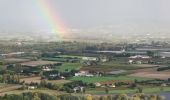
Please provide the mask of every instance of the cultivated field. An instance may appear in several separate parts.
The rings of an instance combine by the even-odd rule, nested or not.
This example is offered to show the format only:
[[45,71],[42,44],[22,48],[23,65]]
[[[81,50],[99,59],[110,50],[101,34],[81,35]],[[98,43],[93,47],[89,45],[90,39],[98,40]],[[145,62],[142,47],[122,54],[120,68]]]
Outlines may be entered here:
[[40,83],[41,79],[41,77],[28,77],[20,79],[21,83],[23,81],[25,81],[25,83],[30,84],[32,82],[36,83]]
[[70,83],[72,81],[68,80],[50,80],[47,82],[55,84],[61,84]]
[[0,95],[4,93],[4,92],[8,92],[11,91],[16,90],[22,87],[22,85],[18,85],[6,84],[0,84]]
[[134,71],[134,73],[129,75],[129,76],[142,77],[149,78],[162,79],[166,79],[166,81],[169,77],[170,79],[170,70],[168,71],[169,70],[165,71],[159,71],[158,73],[157,68],[148,68],[146,69],[141,69]]
[[18,63],[30,61],[30,59],[26,59],[18,58],[7,58],[2,60],[5,64],[9,64]]
[[79,70],[81,68],[81,64],[79,63],[64,63],[60,66],[56,67],[56,69],[62,72],[67,71],[65,70],[69,71],[74,70]]
[[80,81],[80,80],[84,82],[89,83],[101,82],[115,80],[127,80],[134,81],[135,79],[140,80],[149,80],[149,78],[142,78],[130,76],[104,76],[98,77],[100,76],[95,76],[93,77],[73,77],[69,79],[72,81]]

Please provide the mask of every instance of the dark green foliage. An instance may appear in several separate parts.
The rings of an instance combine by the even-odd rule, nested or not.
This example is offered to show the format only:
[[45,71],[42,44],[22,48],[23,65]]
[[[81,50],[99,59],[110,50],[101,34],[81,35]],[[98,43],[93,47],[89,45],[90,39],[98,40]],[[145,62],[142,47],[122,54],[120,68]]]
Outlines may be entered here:
[[154,56],[154,52],[152,51],[147,51],[147,55],[150,56]]
[[137,93],[142,93],[143,92],[143,88],[142,87],[138,87],[137,89]]
[[20,82],[20,76],[16,74],[2,74],[4,75],[0,76],[0,82],[3,83],[15,84],[19,84]]
[[[45,80],[41,80],[40,84],[39,85],[40,88],[46,88],[54,90],[58,90],[59,88],[57,84],[49,83]],[[33,84],[33,86],[34,86],[34,85]],[[36,86],[37,86],[37,85],[36,84]]]
[[170,69],[169,65],[168,67],[162,67],[157,69],[157,71],[159,71],[170,70]]
[[[14,94],[6,95],[0,97],[0,100],[92,100],[87,98],[87,95],[78,95],[64,94],[58,95],[58,96],[46,94],[46,93],[31,92],[27,92],[27,93],[18,94]],[[130,100],[127,98],[131,98],[126,94],[119,94],[115,95],[108,95],[102,96],[98,95],[97,97],[97,95],[95,96],[91,95],[89,96],[93,98],[93,100]],[[163,97],[159,95],[147,95],[142,93],[138,93],[136,94],[135,94],[131,96],[132,100],[152,100],[150,99],[155,100],[165,100],[164,97]],[[139,99],[134,99],[137,98]]]
[[82,97],[70,95],[61,95],[58,97],[62,100],[84,100],[82,99],[84,98],[80,99]]
[[6,95],[0,98],[0,100],[38,100],[36,99],[45,100],[57,100],[57,97],[47,94],[43,93],[36,93],[29,92],[25,93],[19,94],[14,94]]
[[109,89],[107,88],[105,88],[105,93],[108,94],[109,93]]
[[59,79],[60,78],[59,71],[55,70],[51,70],[53,71],[47,71],[43,72],[43,77],[44,75],[47,79],[52,80]]

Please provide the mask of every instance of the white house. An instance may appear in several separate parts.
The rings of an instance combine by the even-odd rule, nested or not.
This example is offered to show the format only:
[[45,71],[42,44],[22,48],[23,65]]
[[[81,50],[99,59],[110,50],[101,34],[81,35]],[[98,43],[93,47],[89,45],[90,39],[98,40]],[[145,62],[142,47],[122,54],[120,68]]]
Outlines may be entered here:
[[147,59],[151,58],[149,56],[141,55],[138,55],[129,57],[131,59],[137,59],[138,58]]
[[87,61],[98,61],[98,58],[96,57],[82,57],[82,60]]
[[84,87],[80,86],[76,87],[73,89],[75,93],[79,92],[83,92]]
[[93,77],[94,75],[89,73],[88,71],[81,71],[77,73],[75,73],[75,76],[84,76],[89,77]]
[[32,86],[28,86],[28,90],[33,90],[37,88],[38,87]]

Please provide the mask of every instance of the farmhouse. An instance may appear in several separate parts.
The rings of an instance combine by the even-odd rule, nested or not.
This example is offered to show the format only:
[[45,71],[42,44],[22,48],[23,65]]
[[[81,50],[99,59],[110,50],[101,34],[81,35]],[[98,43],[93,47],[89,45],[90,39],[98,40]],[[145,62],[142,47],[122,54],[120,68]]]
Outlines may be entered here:
[[77,86],[79,87],[74,87],[74,89],[73,89],[75,93],[82,92],[83,92],[84,88],[85,87]]
[[36,86],[28,86],[28,90],[33,90],[37,88]]
[[129,58],[129,61],[127,61],[131,64],[144,64],[142,63],[147,64],[151,59],[151,57],[142,55],[138,55],[134,56],[130,56]]
[[96,57],[82,57],[82,60],[85,61],[97,61],[100,60]]
[[89,73],[88,71],[81,71],[77,73],[75,73],[75,76],[84,76],[89,77],[93,77],[94,75]]
[[147,56],[141,55],[138,55],[129,57],[131,59],[140,59],[138,58],[145,59],[149,59],[151,57]]
[[99,58],[101,63],[102,62],[106,62],[110,60],[105,56],[101,56]]

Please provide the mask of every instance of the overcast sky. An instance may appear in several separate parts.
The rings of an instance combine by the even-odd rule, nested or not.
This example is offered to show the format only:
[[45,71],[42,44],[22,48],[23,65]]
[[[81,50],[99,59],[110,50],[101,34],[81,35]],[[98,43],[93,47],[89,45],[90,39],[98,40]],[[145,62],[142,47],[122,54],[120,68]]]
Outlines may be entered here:
[[[132,26],[138,25],[142,30],[151,31],[152,31],[152,28],[157,30],[158,31],[165,31],[170,32],[170,0],[48,0],[51,4],[50,6],[54,8],[53,10],[63,21],[68,27],[73,28],[77,28],[77,29],[81,28],[85,29],[90,28],[101,26],[109,25],[116,26],[120,26],[122,31],[126,25],[130,26],[134,27]],[[37,6],[36,0],[0,0],[0,30],[1,32],[5,31],[16,32],[31,32],[43,30],[48,30],[48,24],[45,19],[44,19]]]

